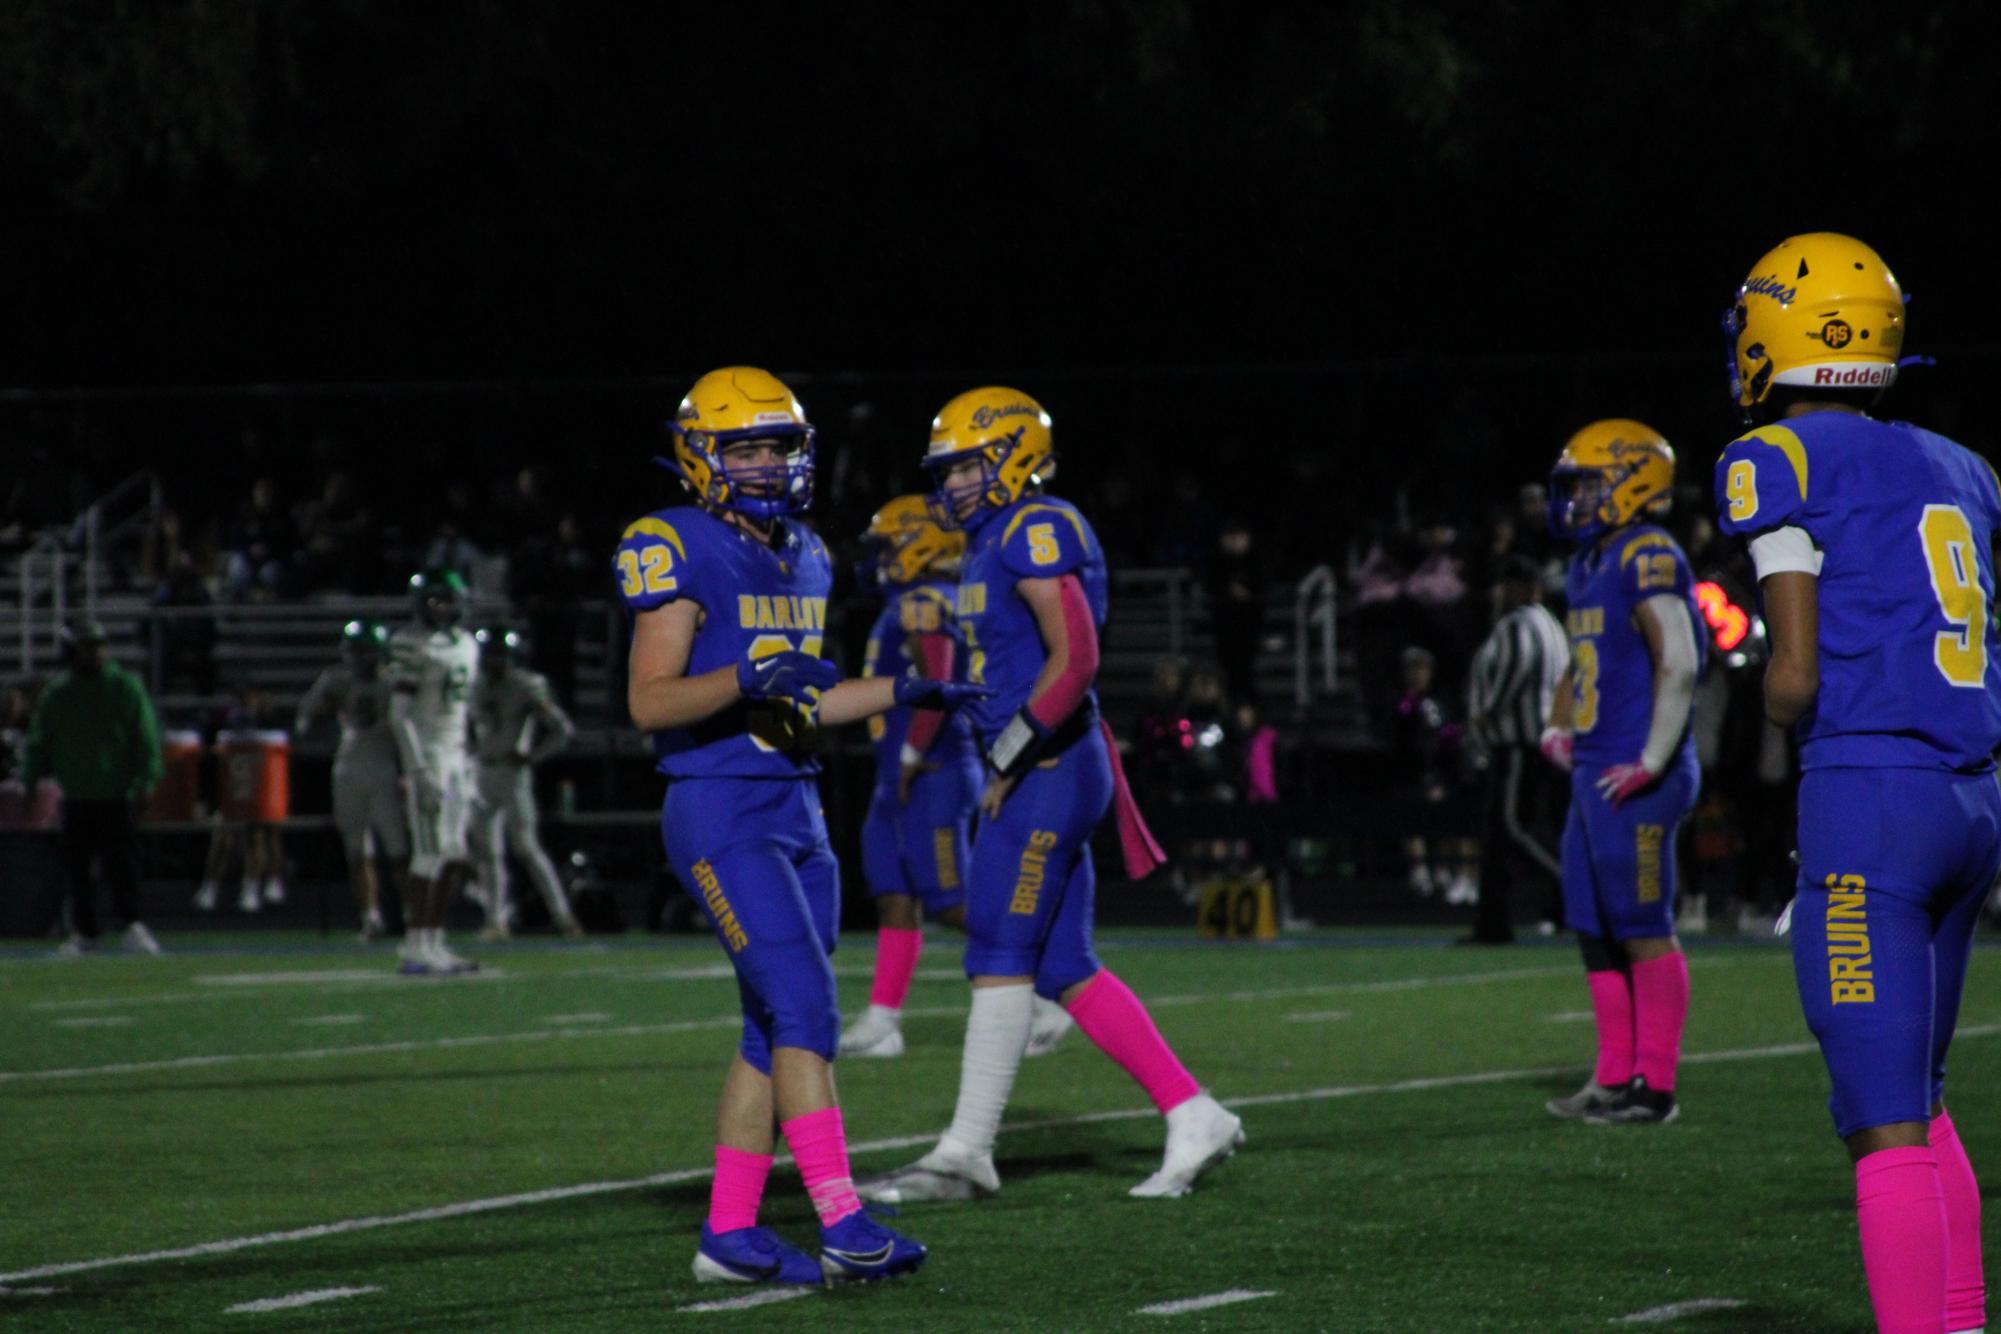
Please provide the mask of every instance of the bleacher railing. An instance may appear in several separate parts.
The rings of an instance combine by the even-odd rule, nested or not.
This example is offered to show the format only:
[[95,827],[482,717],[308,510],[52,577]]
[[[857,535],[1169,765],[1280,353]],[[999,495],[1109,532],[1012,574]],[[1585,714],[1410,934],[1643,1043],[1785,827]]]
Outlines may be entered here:
[[1336,690],[1337,582],[1332,566],[1322,564],[1311,571],[1297,585],[1294,601],[1295,703],[1302,712],[1309,708],[1317,691],[1330,696]]

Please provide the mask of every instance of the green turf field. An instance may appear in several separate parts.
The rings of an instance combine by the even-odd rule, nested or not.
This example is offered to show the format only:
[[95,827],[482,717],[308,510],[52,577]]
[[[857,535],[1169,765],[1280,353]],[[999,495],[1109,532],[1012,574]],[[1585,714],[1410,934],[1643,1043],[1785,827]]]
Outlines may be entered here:
[[[735,987],[705,938],[567,949],[529,944],[479,950],[490,971],[474,981],[395,980],[389,952],[278,936],[170,938],[168,959],[0,957],[0,1112],[9,1163],[0,1185],[0,1326],[25,1329],[637,1329],[641,1328],[1583,1330],[1677,1302],[1732,1302],[1668,1321],[1675,1330],[1869,1329],[1854,1232],[1851,1175],[1824,1113],[1825,1079],[1799,1017],[1783,948],[1696,943],[1681,1122],[1661,1128],[1598,1128],[1550,1121],[1540,1104],[1581,1081],[1593,1045],[1581,975],[1570,948],[1442,949],[1443,935],[1318,936],[1286,947],[1202,946],[1181,934],[1115,933],[1103,955],[1145,998],[1189,1066],[1245,1117],[1249,1145],[1183,1201],[1130,1201],[1124,1191],[1156,1166],[1163,1130],[1138,1090],[1080,1036],[1023,1069],[998,1155],[1005,1188],[992,1202],[908,1208],[898,1224],[933,1248],[916,1278],[734,1311],[686,1311],[747,1290],[693,1284],[687,1269],[705,1202],[713,1093],[733,1042]],[[953,942],[934,937],[912,994],[906,1058],[842,1063],[839,1077],[858,1175],[900,1164],[950,1117],[964,997]],[[1976,1165],[2001,1171],[2001,959],[1976,959],[1954,1064],[1957,1119]],[[767,1194],[766,1220],[802,1244],[815,1236],[797,1179],[781,1169]],[[871,941],[853,936],[839,956],[844,1004],[864,1002]],[[1139,1308],[1238,1290],[1274,1294],[1183,1315],[1143,1315]],[[293,1309],[229,1313],[236,1305],[338,1288],[370,1290]]]

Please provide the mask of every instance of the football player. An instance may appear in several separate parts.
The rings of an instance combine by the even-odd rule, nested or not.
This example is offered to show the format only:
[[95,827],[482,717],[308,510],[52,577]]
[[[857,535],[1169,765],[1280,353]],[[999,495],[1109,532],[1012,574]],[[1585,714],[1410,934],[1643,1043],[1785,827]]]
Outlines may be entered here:
[[398,749],[389,727],[389,683],[382,669],[389,631],[378,622],[363,619],[348,622],[341,635],[341,662],[321,672],[299,705],[294,731],[302,736],[329,714],[337,719],[341,733],[332,768],[333,816],[342,844],[351,884],[361,916],[361,940],[378,939],[387,932],[380,906],[380,883],[374,857],[386,856],[402,876],[410,854],[405,809],[399,797]]
[[511,630],[492,628],[476,632],[479,668],[473,691],[473,716],[478,765],[474,833],[488,919],[483,938],[506,939],[513,925],[506,861],[510,852],[526,866],[557,930],[572,939],[584,936],[541,841],[533,781],[534,768],[563,748],[575,734],[574,724],[553,697],[546,678],[519,663],[520,636]]
[[466,828],[472,796],[468,744],[468,701],[479,666],[473,636],[460,628],[466,584],[455,571],[437,569],[418,572],[409,582],[418,615],[391,636],[391,728],[404,774],[413,852],[405,900],[406,932],[399,970],[408,975],[448,975],[477,970],[477,965],[447,948],[444,925],[447,906],[471,874]]
[[[977,751],[962,715],[900,707],[867,723],[876,755],[876,783],[862,831],[863,871],[879,917],[874,977],[869,1008],[841,1037],[841,1055],[894,1058],[904,1051],[900,1013],[920,956],[925,917],[964,930],[964,879],[972,814],[983,781]],[[951,680],[957,665],[954,601],[965,535],[939,527],[925,495],[908,495],[891,500],[873,517],[865,536],[861,582],[882,587],[885,603],[867,638],[864,676],[910,672]],[[1051,1051],[1072,1025],[1066,1010],[1038,996],[1029,1054]]]
[[1043,494],[1042,479],[1053,452],[1050,417],[1034,399],[1015,389],[988,386],[956,396],[935,417],[924,463],[937,480],[936,509],[969,535],[956,605],[970,679],[994,690],[966,708],[988,768],[968,877],[966,971],[973,989],[953,1121],[933,1150],[911,1166],[865,1184],[868,1197],[890,1203],[989,1196],[1000,1188],[991,1150],[1028,1039],[1035,995],[1062,1002],[1081,1029],[1139,1083],[1168,1121],[1162,1168],[1129,1192],[1138,1197],[1176,1197],[1244,1141],[1241,1121],[1202,1090],[1165,1042],[1139,998],[1097,960],[1092,948],[1095,877],[1088,836],[1115,804],[1129,871],[1142,875],[1162,860],[1128,792],[1092,691],[1107,603],[1107,573],[1102,546],[1076,507]]
[[[790,388],[767,371],[736,365],[705,374],[689,391],[670,426],[675,470],[694,503],[644,516],[625,529],[614,566],[632,620],[628,706],[635,727],[651,734],[659,771],[670,780],[661,816],[665,853],[683,886],[703,907],[738,977],[745,1021],[737,1054],[723,1083],[710,1210],[692,1266],[698,1281],[799,1283],[877,1278],[912,1272],[925,1261],[925,1247],[874,1222],[856,1198],[832,1075],[840,1023],[830,956],[836,940],[840,885],[816,790],[815,729],[879,714],[898,704],[938,706],[981,692],[977,687],[904,675],[840,682],[838,669],[819,657],[832,576],[825,544],[795,517],[811,503],[814,432]],[[784,1134],[822,1226],[819,1263],[755,1222],[775,1146],[774,1126]]]
[[1832,1079],[1831,1116],[1854,1161],[1863,1264],[1879,1328],[1890,1331],[1975,1330],[1985,1325],[1979,1188],[1943,1099],[1946,1053],[1954,1032],[1977,914],[2001,867],[2001,805],[1992,756],[2001,739],[1991,544],[2001,520],[1996,474],[1984,460],[1935,432],[1869,415],[1896,375],[1905,331],[1905,300],[1897,280],[1872,248],[1848,236],[1821,232],[1788,238],[1753,266],[1728,317],[1735,396],[1753,428],[1724,451],[1713,478],[1722,529],[1749,538],[1772,644],[1764,691],[1768,717],[1791,728],[1800,746],[1797,895],[1790,912],[1797,990]]
[[1560,849],[1566,924],[1578,934],[1598,1035],[1597,1069],[1578,1093],[1545,1104],[1551,1115],[1617,1123],[1665,1123],[1677,1116],[1676,1075],[1689,999],[1688,966],[1673,931],[1676,833],[1695,801],[1700,776],[1689,723],[1705,642],[1689,564],[1675,540],[1654,522],[1671,502],[1675,459],[1659,433],[1630,419],[1607,419],[1587,425],[1565,444],[1552,474],[1549,523],[1555,535],[1578,545],[1566,575],[1570,666],[1559,683],[1540,747],[1554,764],[1571,773],[1572,797]]

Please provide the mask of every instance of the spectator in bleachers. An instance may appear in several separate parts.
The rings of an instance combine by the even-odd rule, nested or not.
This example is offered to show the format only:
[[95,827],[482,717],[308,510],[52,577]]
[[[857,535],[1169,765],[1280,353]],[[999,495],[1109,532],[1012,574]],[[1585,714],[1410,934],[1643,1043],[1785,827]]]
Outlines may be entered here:
[[216,687],[215,649],[219,630],[212,610],[213,600],[190,553],[180,550],[151,597],[151,605],[165,613],[155,619],[153,630],[159,649],[160,687],[169,690],[183,686],[203,695],[212,694]]
[[271,476],[260,476],[253,482],[250,495],[227,523],[222,541],[227,560],[224,575],[224,596],[231,601],[271,600],[286,590],[290,564],[297,550],[297,534],[291,518],[279,502],[276,484]]
[[95,948],[98,934],[93,867],[101,866],[129,950],[157,955],[160,948],[140,917],[135,813],[163,773],[160,743],[150,698],[139,679],[103,655],[104,633],[94,622],[80,621],[67,628],[64,641],[66,667],[43,691],[29,722],[22,779],[28,793],[44,775],[55,778],[63,792],[61,850],[71,935],[58,953],[74,958]]
[[1255,671],[1263,630],[1268,576],[1262,554],[1248,525],[1233,517],[1222,524],[1205,571],[1210,619],[1216,654],[1230,699],[1252,702],[1257,697]]
[[1243,700],[1236,703],[1233,721],[1241,768],[1240,789],[1244,802],[1255,805],[1276,803],[1279,799],[1277,772],[1278,733],[1276,729],[1263,721],[1258,707],[1253,701]]

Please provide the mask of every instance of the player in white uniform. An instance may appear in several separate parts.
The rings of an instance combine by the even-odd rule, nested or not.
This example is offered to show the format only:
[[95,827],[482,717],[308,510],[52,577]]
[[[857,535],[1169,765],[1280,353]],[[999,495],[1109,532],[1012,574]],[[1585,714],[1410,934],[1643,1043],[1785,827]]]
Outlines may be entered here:
[[479,671],[472,695],[478,780],[473,845],[484,887],[488,920],[481,939],[503,939],[512,933],[513,913],[508,890],[507,857],[510,852],[526,866],[556,928],[572,939],[584,935],[539,836],[533,777],[535,767],[565,747],[576,732],[573,723],[553,698],[546,677],[519,664],[520,635],[498,628],[477,631]]
[[321,672],[300,704],[294,732],[302,736],[328,714],[338,719],[340,738],[332,767],[333,818],[342,841],[351,884],[361,915],[361,940],[368,941],[385,935],[375,855],[389,858],[401,883],[410,855],[407,818],[400,792],[400,768],[396,743],[390,730],[390,681],[382,669],[389,631],[377,621],[355,620],[343,628],[340,663]]
[[472,790],[469,753],[468,706],[478,667],[474,636],[458,627],[463,611],[465,583],[455,571],[431,570],[412,576],[411,587],[417,606],[417,619],[391,636],[391,727],[405,776],[413,852],[405,904],[406,928],[400,971],[409,975],[450,974],[476,970],[477,965],[451,952],[443,942],[446,907],[471,873],[467,836]]

